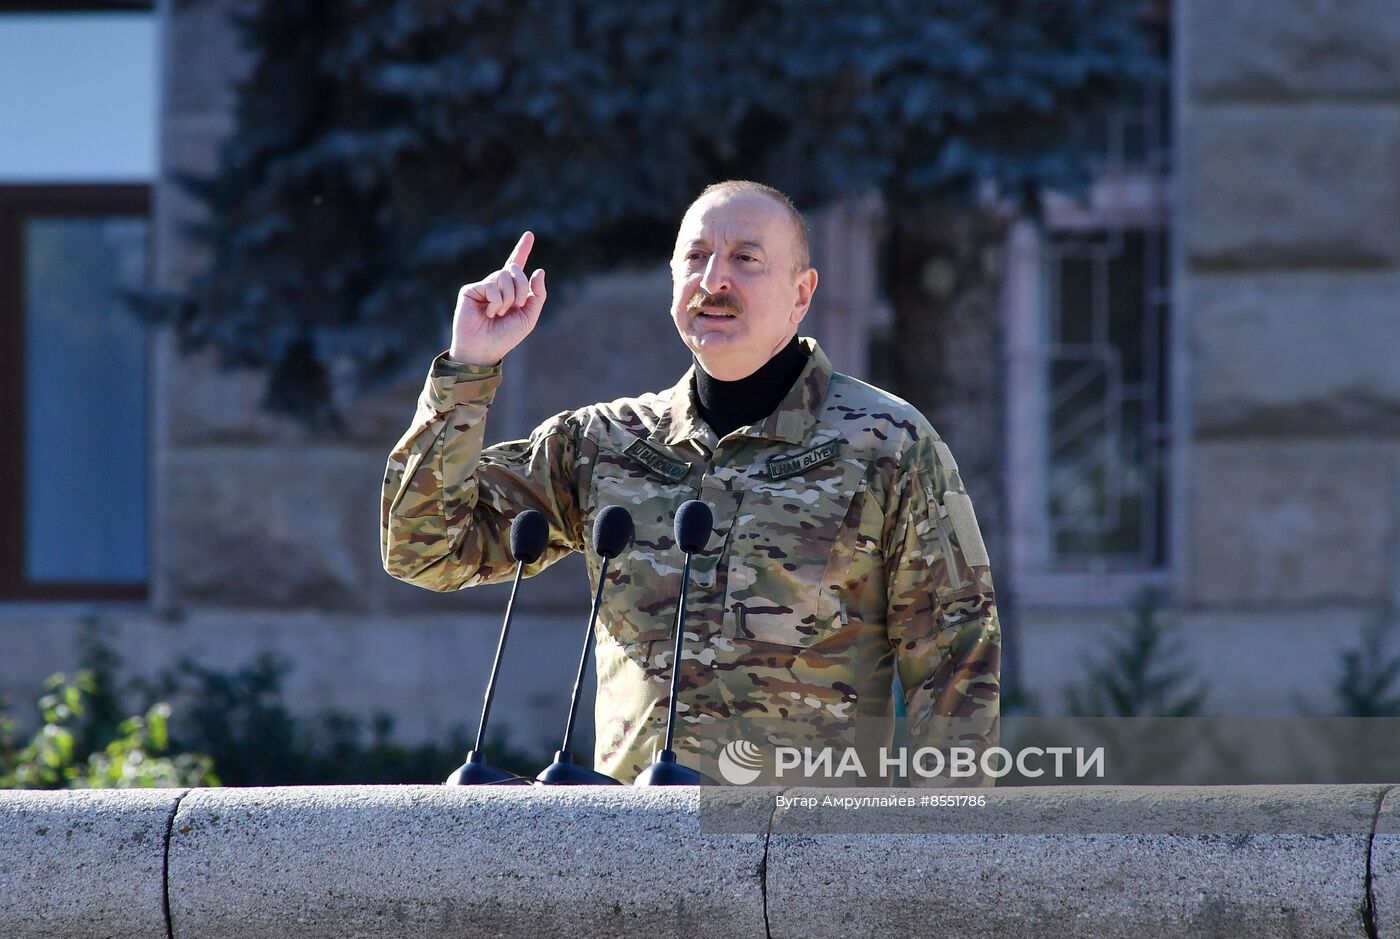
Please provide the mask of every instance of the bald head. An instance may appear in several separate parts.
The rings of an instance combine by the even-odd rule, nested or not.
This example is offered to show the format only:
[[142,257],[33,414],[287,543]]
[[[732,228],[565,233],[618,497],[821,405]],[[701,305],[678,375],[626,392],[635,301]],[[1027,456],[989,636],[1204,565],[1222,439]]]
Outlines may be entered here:
[[711,184],[705,188],[687,209],[687,215],[698,204],[713,196],[735,196],[751,194],[763,197],[775,203],[784,213],[791,227],[794,266],[792,273],[797,274],[811,266],[809,236],[805,221],[790,199],[780,190],[762,183],[744,180],[729,180]]

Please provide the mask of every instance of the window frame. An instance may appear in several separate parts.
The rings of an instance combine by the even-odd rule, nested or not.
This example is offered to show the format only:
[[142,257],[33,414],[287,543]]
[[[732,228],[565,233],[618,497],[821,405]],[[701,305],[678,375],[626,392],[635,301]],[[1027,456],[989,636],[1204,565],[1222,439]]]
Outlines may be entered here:
[[[1049,192],[1040,222],[1022,218],[1010,225],[1005,245],[1001,308],[1007,364],[1007,565],[1019,604],[1056,609],[1120,609],[1139,600],[1144,590],[1158,591],[1174,601],[1182,596],[1190,562],[1186,506],[1190,497],[1191,381],[1189,366],[1189,310],[1185,303],[1179,191],[1181,183],[1177,154],[1183,149],[1182,106],[1185,72],[1180,66],[1186,4],[1167,0],[1144,0],[1140,22],[1150,32],[1164,71],[1153,106],[1166,109],[1142,160],[1128,159],[1122,149],[1122,135],[1113,138],[1083,201]],[[1162,567],[1142,570],[1056,570],[1049,566],[1045,546],[1049,526],[1043,478],[1048,466],[1046,412],[1048,378],[1046,242],[1056,234],[1100,230],[1107,228],[1159,228],[1165,240],[1168,345],[1161,365],[1167,385],[1165,449],[1161,469],[1165,474]]]
[[[145,183],[68,183],[20,184],[0,183],[0,494],[14,523],[0,526],[0,602],[29,601],[147,600],[150,593],[151,528],[147,527],[147,578],[141,582],[86,583],[82,582],[35,583],[25,580],[26,502],[24,497],[26,388],[23,229],[27,218],[75,218],[101,216],[132,216],[146,219],[150,235],[145,263],[148,283],[153,269],[152,185]],[[148,493],[152,468],[148,458],[146,468]],[[148,362],[153,360],[151,342],[147,339]],[[150,438],[142,442],[149,454]],[[146,507],[148,519],[152,511],[149,500]]]
[[[1021,602],[1036,605],[1118,607],[1132,602],[1145,589],[1171,590],[1181,561],[1173,518],[1182,493],[1177,451],[1182,439],[1176,431],[1183,402],[1178,367],[1182,331],[1176,303],[1168,304],[1169,340],[1163,362],[1168,384],[1168,436],[1161,470],[1166,473],[1164,522],[1165,560],[1161,567],[1138,570],[1110,569],[1056,570],[1046,553],[1049,527],[1044,475],[1048,470],[1046,412],[1048,373],[1046,242],[1057,233],[1090,232],[1116,228],[1161,229],[1168,243],[1168,258],[1175,257],[1176,228],[1172,225],[1167,196],[1168,182],[1145,173],[1127,172],[1095,184],[1087,207],[1066,199],[1048,198],[1043,223],[1022,220],[1013,225],[1008,237],[1002,307],[1007,338],[1008,462],[1009,541],[1012,578]],[[1169,261],[1169,292],[1175,300],[1176,263]]]

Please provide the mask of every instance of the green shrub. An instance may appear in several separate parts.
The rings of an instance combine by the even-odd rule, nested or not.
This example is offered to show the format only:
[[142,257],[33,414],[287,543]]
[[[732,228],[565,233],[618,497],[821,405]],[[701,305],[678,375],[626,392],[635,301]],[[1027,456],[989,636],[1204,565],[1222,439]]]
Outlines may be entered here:
[[[116,679],[121,657],[98,636],[95,622],[85,629],[81,643],[83,668],[70,678],[62,673],[49,678],[37,706],[42,724],[27,742],[17,741],[14,719],[0,709],[0,788],[86,788],[411,783],[438,784],[461,763],[472,741],[459,725],[444,744],[406,745],[393,740],[393,718],[381,713],[367,721],[334,709],[323,709],[310,716],[294,715],[286,705],[282,688],[292,666],[268,652],[231,671],[212,670],[185,659],[150,682],[132,681],[126,690],[130,699],[143,702],[136,715],[125,716]],[[498,735],[487,742],[486,753],[493,765],[529,777],[549,762],[549,754],[519,749]]]
[[[441,783],[461,762],[473,741],[460,726],[453,728],[445,744],[406,745],[393,740],[394,720],[382,712],[367,720],[333,709],[322,709],[307,717],[291,713],[284,700],[283,685],[293,666],[266,651],[229,673],[183,660],[142,690],[148,700],[168,700],[176,707],[171,732],[178,748],[209,753],[225,785],[242,786],[398,783]],[[490,740],[485,751],[494,765],[530,777],[549,762],[549,755],[515,748],[499,736]]]
[[174,787],[219,785],[211,759],[200,752],[174,752],[168,735],[169,705],[157,702],[143,713],[113,723],[105,709],[110,699],[105,698],[104,678],[86,669],[71,678],[61,673],[48,678],[38,705],[43,724],[23,747],[15,745],[13,720],[7,717],[0,721],[0,788],[25,789]]

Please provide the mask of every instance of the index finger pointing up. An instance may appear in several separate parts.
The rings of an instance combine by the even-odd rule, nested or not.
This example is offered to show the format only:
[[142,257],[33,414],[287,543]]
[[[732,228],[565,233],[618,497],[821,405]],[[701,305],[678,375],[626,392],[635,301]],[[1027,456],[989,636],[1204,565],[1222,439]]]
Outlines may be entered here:
[[504,267],[508,269],[513,264],[524,268],[533,245],[534,239],[533,233],[527,230],[521,236],[518,242],[512,251]]

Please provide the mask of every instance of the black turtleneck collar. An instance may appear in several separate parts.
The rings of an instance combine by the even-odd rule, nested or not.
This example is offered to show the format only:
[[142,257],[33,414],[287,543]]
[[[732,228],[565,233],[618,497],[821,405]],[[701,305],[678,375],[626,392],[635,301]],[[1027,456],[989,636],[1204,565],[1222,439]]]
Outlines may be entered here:
[[790,390],[807,364],[808,357],[795,335],[792,340],[754,373],[744,378],[733,381],[722,381],[709,376],[697,360],[695,366],[695,385],[700,415],[720,438],[738,428],[756,423],[772,414]]

